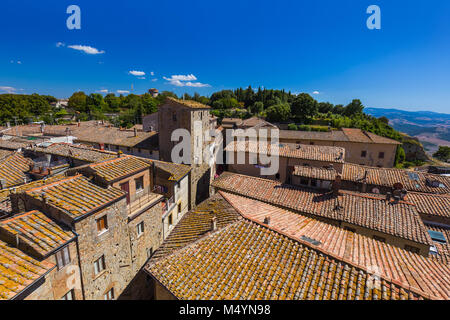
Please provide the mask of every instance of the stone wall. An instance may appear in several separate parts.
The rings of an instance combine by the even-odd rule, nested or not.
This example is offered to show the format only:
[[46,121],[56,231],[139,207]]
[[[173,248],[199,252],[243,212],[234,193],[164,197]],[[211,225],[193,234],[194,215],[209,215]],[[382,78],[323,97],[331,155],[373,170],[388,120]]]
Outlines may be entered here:
[[[133,277],[132,267],[131,246],[128,234],[126,200],[121,198],[121,200],[104,209],[97,212],[74,224],[74,228],[78,235],[80,261],[86,299],[104,299],[104,294],[113,287],[115,296],[118,297]],[[94,272],[94,262],[102,256],[104,256],[106,269],[95,276]],[[99,234],[97,230],[96,220],[106,215],[107,218],[108,230]]]

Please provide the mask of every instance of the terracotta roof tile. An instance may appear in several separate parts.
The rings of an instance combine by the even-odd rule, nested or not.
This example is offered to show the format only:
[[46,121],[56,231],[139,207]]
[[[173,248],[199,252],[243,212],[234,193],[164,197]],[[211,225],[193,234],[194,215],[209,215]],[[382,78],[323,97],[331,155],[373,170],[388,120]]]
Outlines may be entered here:
[[46,261],[40,262],[27,255],[18,249],[12,247],[0,240],[0,299],[9,299],[13,298],[27,287],[47,273],[54,265]]
[[[262,223],[266,217],[270,217],[270,228],[283,232],[297,239],[307,237],[312,241],[317,241],[316,245],[311,244],[312,247],[317,248],[339,259],[346,259],[350,263],[364,268],[376,271],[386,279],[390,279],[405,287],[412,287],[442,299],[448,299],[450,295],[450,279],[449,275],[450,267],[449,263],[439,263],[435,261],[435,257],[428,258],[370,238],[288,210],[255,200],[229,193],[220,191],[221,195],[245,217],[253,220]],[[441,257],[448,259],[448,243],[446,249],[441,251]]]
[[[409,191],[413,191],[433,193],[450,193],[450,178],[434,174],[415,171],[409,171],[400,169],[388,168],[380,168],[364,166],[355,164],[345,163],[343,167],[342,178],[344,180],[358,182],[362,181],[367,171],[366,180],[367,184],[391,187],[396,183],[400,183]],[[435,181],[443,186],[433,187],[427,183],[427,179],[430,181]]]
[[166,104],[167,102],[171,104],[179,105],[190,108],[197,109],[210,109],[211,107],[207,105],[191,100],[182,100],[170,97],[167,97],[166,100]]
[[113,187],[105,189],[98,186],[90,182],[89,179],[81,175],[70,177],[48,184],[40,186],[36,188],[24,191],[29,195],[41,201],[47,201],[48,204],[61,210],[73,219],[78,218],[120,198],[125,196],[124,192]]
[[63,143],[55,143],[45,148],[41,147],[36,147],[31,150],[37,152],[71,158],[84,161],[91,162],[96,162],[105,160],[117,157],[117,153],[105,151],[100,150],[85,146],[78,145],[74,145]]
[[6,183],[2,188],[8,188],[17,185],[25,183],[27,176],[24,174],[30,170],[30,166],[33,162],[19,153],[11,153],[7,155],[4,154],[2,159],[0,159],[0,179],[4,179]]
[[414,206],[405,203],[391,204],[374,197],[363,196],[350,192],[343,192],[338,196],[328,193],[286,185],[281,182],[225,172],[213,182],[213,186],[221,190],[236,193],[254,199],[273,204],[305,213],[338,221],[342,221],[420,243],[425,244],[430,244],[431,240]]
[[156,160],[152,160],[152,161],[155,165],[155,167],[166,172],[170,175],[169,180],[174,181],[178,181],[184,177],[191,171],[190,167],[186,165],[173,163],[171,162],[167,162]]
[[330,181],[334,181],[336,177],[336,170],[332,169],[314,167],[310,166],[295,166],[294,169],[293,175],[303,177],[317,179]]
[[106,160],[89,166],[94,173],[106,181],[111,182],[129,175],[140,172],[147,169],[147,170],[151,168],[151,164],[133,156],[126,156],[117,157],[113,159]]
[[338,163],[344,163],[345,153],[345,149],[340,147],[308,145],[282,144],[265,144],[259,145],[259,143],[254,141],[233,141],[226,146],[225,151],[236,152],[243,152],[260,153],[262,152],[269,155],[278,155],[281,157],[320,161]]
[[429,215],[438,216],[446,218],[450,218],[450,195],[437,195],[421,193],[411,192],[406,195],[405,200],[415,204],[419,213]]
[[[309,300],[384,299],[423,299],[423,295],[405,290],[392,282],[381,278],[379,286],[371,286],[373,276],[363,269],[330,256],[300,242],[248,220],[237,220],[195,241],[181,244],[178,250],[171,251],[167,254],[151,258],[145,269],[175,296],[180,299],[268,299],[296,300],[305,299]],[[181,228],[188,234],[184,234],[174,229],[171,234],[185,237],[191,234],[188,228]],[[198,236],[198,230],[194,229],[193,234]]]
[[16,215],[12,218],[0,221],[0,228],[11,236],[14,237],[18,236],[21,242],[23,242],[39,255],[37,258],[43,258],[74,238],[76,234],[59,225],[39,211],[31,211],[26,213]]

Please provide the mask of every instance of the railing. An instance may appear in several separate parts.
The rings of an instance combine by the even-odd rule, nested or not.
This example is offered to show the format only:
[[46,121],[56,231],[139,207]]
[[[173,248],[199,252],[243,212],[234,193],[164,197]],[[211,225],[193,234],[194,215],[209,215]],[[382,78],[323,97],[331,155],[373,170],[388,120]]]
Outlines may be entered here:
[[148,187],[136,192],[137,193],[131,196],[130,194],[130,202],[128,206],[129,214],[131,214],[136,211],[150,204],[157,198],[158,198],[158,194],[156,194],[152,192],[150,187]]
[[163,215],[165,215],[172,207],[175,203],[173,195],[172,197],[168,198],[168,199],[166,198],[162,205],[163,207]]

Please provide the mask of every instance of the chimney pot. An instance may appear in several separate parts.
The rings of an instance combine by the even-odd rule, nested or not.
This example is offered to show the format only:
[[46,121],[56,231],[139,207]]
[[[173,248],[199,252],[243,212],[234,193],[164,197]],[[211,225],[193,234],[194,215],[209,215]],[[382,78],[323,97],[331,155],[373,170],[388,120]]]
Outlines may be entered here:
[[267,225],[271,224],[270,223],[270,216],[267,216],[264,218],[264,222],[263,223]]
[[216,231],[217,229],[217,219],[216,217],[212,217],[211,220],[211,231]]

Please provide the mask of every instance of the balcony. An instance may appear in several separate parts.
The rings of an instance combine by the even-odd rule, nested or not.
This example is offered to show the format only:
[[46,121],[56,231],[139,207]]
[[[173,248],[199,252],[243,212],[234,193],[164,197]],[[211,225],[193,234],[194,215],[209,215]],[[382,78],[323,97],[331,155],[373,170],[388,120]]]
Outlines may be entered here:
[[161,198],[163,196],[152,192],[150,187],[149,187],[137,191],[135,195],[130,195],[130,202],[128,205],[128,216],[132,216],[137,213],[141,210],[146,208],[150,206]]
[[173,197],[167,198],[162,202],[163,210],[163,214],[162,212],[163,217],[169,212],[172,210],[175,204],[174,197],[172,196]]

